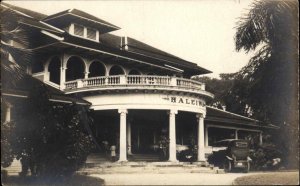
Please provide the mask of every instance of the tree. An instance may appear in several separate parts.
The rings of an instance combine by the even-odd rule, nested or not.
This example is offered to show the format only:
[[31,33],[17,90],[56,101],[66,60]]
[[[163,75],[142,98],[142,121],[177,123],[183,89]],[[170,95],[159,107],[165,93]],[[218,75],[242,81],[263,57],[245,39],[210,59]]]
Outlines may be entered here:
[[253,109],[254,116],[258,119],[270,122],[281,126],[279,137],[277,142],[282,146],[286,155],[288,164],[298,166],[298,125],[299,121],[298,114],[297,96],[298,84],[298,60],[299,56],[298,51],[299,34],[298,27],[298,1],[292,0],[280,1],[270,0],[254,1],[248,14],[241,18],[238,23],[237,30],[235,37],[237,52],[243,49],[247,52],[257,49],[259,50],[255,55],[243,69],[236,74],[235,79],[238,81],[244,82],[248,85],[243,88],[236,86],[232,87],[238,90],[238,95],[243,96],[243,100]]
[[81,106],[74,104],[58,103],[49,101],[49,92],[46,88],[46,86],[42,87],[38,84],[38,88],[32,90],[28,98],[21,105],[15,105],[15,127],[13,131],[15,134],[15,139],[11,141],[14,153],[19,160],[20,158],[24,169],[23,173],[25,176],[29,167],[32,173],[33,174],[43,178],[59,179],[71,175],[83,165],[92,147],[91,137],[87,133],[85,129],[85,125],[90,125],[91,120],[88,116],[88,106]]
[[[25,74],[25,68],[29,61],[31,57],[31,52],[23,48],[19,48],[15,47],[10,44],[13,40],[26,45],[28,44],[26,33],[19,27],[18,22],[18,18],[19,18],[15,12],[9,9],[5,9],[1,7],[0,11],[1,15],[1,20],[0,22],[1,28],[0,32],[1,36],[1,62],[0,60],[1,68],[1,88],[8,86],[12,86],[16,84]],[[12,153],[12,148],[9,140],[13,138],[12,130],[14,127],[14,122],[6,122],[4,114],[8,104],[4,99],[1,102],[1,151],[1,167],[8,167],[12,162],[14,157]],[[9,76],[9,81],[3,81],[3,78],[8,78]],[[13,59],[23,59],[16,61]]]
[[[195,77],[194,79],[199,81],[205,83],[207,91],[213,93],[215,97],[210,101],[206,104],[216,107],[220,109],[224,109],[224,106],[227,111],[247,116],[250,116],[248,105],[246,103],[244,99],[243,101],[243,96],[238,95],[242,93],[240,90],[248,85],[243,82],[245,81],[238,81],[235,77],[236,73],[233,73],[229,74],[220,74],[220,79],[207,77]],[[238,89],[236,88],[232,88],[234,87],[238,87]]]

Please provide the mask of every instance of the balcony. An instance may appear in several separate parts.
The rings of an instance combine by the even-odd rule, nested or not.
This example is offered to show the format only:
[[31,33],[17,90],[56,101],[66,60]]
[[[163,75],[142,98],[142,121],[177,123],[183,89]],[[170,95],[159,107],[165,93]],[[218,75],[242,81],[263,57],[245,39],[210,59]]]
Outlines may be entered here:
[[147,89],[166,90],[170,90],[188,92],[200,94],[204,94],[204,95],[212,98],[213,94],[205,91],[205,84],[200,82],[189,79],[175,77],[165,76],[143,75],[118,75],[114,76],[105,76],[74,80],[75,81],[70,81],[66,82],[64,87],[64,91],[69,93],[76,92],[96,90],[119,89]]

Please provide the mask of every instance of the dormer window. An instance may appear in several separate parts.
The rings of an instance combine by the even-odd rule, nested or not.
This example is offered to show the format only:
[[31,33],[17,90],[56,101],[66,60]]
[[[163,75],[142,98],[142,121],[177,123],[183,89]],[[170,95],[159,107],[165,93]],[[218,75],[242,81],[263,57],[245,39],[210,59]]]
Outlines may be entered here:
[[87,27],[77,24],[72,23],[69,28],[69,33],[75,36],[81,37],[87,39],[94,41],[99,42],[99,31],[95,29],[88,27]]
[[96,40],[97,31],[93,29],[89,28],[87,28],[87,38],[91,39]]
[[84,27],[80,25],[74,24],[74,34],[78,36],[84,37]]

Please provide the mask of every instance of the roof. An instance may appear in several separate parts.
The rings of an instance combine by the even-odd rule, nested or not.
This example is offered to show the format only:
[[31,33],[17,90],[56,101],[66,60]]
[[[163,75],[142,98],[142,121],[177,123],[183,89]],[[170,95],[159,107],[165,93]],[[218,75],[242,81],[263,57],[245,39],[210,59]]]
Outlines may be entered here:
[[257,120],[244,116],[230,112],[226,111],[216,108],[208,106],[206,108],[206,116],[205,120],[217,122],[234,124],[238,124],[248,126],[254,126],[258,127],[267,128],[277,129],[280,127],[270,124],[266,124],[261,121]]
[[[29,26],[52,32],[63,33],[64,39],[58,42],[79,46],[83,48],[91,49],[108,53],[111,53],[116,56],[121,56],[127,59],[127,58],[134,59],[131,61],[144,62],[149,65],[156,66],[175,72],[179,72],[189,76],[211,73],[212,72],[199,66],[195,63],[190,62],[168,53],[130,37],[126,37],[127,44],[125,41],[125,37],[122,37],[110,34],[101,34],[100,39],[100,43],[73,36],[65,32],[59,28],[68,22],[68,23],[72,20],[81,20],[93,25],[93,24],[108,29],[105,31],[120,29],[118,27],[82,11],[75,9],[70,9],[48,16],[33,11],[10,5],[8,5],[19,13],[30,16],[20,20],[20,23]],[[62,38],[60,35],[55,38]],[[125,43],[126,45],[126,51],[125,48]]]
[[2,85],[1,89],[1,93],[4,99],[15,98],[27,98],[29,95],[31,90],[38,88],[39,89],[44,88],[49,96],[49,100],[55,102],[70,103],[74,103],[82,105],[91,105],[89,102],[84,100],[80,98],[78,98],[72,95],[67,95],[63,92],[44,83],[37,79],[36,79],[29,75],[26,75],[25,77],[18,81],[16,85],[13,85],[8,82],[3,82]]
[[[178,68],[181,69],[190,74],[195,75],[210,73],[212,72],[199,66],[195,63],[190,62],[173,55],[156,48],[147,44],[137,40],[130,37],[126,38],[127,42],[126,40],[125,42],[125,37],[122,37],[111,34],[103,34],[100,38],[100,42],[105,45],[119,50],[122,48],[123,51],[142,57],[150,58],[153,60],[159,61],[159,63],[158,64],[163,66],[168,65],[172,67]],[[127,46],[127,48],[125,51],[125,46]]]
[[84,22],[86,26],[90,26],[94,28],[99,28],[100,32],[104,33],[117,30],[121,28],[101,19],[96,17],[92,15],[77,9],[69,9],[64,11],[48,16],[42,20],[53,25],[61,26],[61,24],[66,25],[64,24],[68,24],[71,22]]
[[22,13],[33,18],[38,19],[36,20],[41,20],[45,18],[46,16],[47,18],[47,15],[40,13],[30,10],[16,6],[8,4],[8,3],[1,2],[1,5],[3,5],[19,12],[20,13]]
[[11,12],[1,12],[7,16],[3,16],[2,19],[8,19],[10,22],[8,14],[11,14],[17,18],[18,23],[22,24],[23,25],[40,29],[46,30],[52,32],[59,33],[63,33],[64,31],[50,25],[40,20],[46,16],[47,15],[42,14],[29,10],[25,9],[15,6],[5,3],[1,3],[1,7],[5,10],[9,10]]

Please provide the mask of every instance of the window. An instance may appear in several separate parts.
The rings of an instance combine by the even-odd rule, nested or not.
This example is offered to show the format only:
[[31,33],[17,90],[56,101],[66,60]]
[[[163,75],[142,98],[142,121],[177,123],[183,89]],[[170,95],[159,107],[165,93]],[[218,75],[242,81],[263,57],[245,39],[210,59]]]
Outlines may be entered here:
[[74,35],[77,36],[91,40],[96,41],[98,42],[99,40],[99,31],[95,29],[86,27],[81,25],[72,23],[70,27],[69,28],[69,32]]
[[88,28],[87,29],[87,38],[91,39],[96,40],[96,30]]
[[82,36],[83,38],[84,34],[84,27],[79,25],[76,25],[75,23],[74,28],[74,34],[80,36]]

